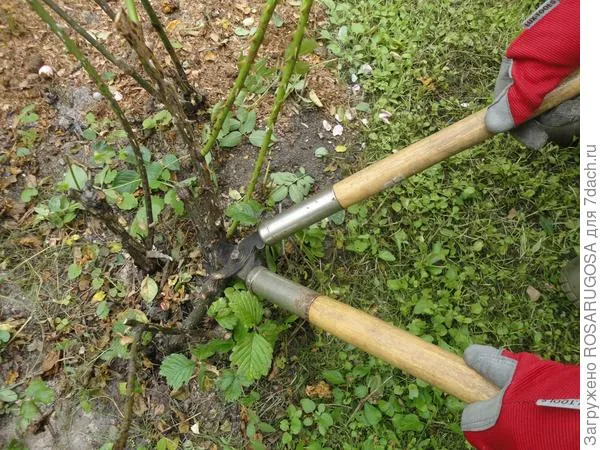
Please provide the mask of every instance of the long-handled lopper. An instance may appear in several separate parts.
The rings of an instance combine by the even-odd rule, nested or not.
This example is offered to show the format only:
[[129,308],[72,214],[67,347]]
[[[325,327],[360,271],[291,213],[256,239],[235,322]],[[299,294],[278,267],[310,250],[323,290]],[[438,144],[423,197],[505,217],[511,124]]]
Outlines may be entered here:
[[[335,336],[468,403],[487,399],[498,393],[498,388],[466,365],[461,357],[425,341],[368,314],[295,283],[269,271],[258,262],[257,252],[266,245],[273,244],[314,223],[392,186],[440,162],[461,151],[483,142],[494,135],[484,127],[485,108],[440,131],[338,182],[332,186],[260,224],[257,231],[241,241],[232,253],[223,269],[212,275],[221,279],[236,276],[244,281],[252,292],[305,319]],[[540,114],[579,94],[579,74],[577,73],[546,96],[536,115]]]

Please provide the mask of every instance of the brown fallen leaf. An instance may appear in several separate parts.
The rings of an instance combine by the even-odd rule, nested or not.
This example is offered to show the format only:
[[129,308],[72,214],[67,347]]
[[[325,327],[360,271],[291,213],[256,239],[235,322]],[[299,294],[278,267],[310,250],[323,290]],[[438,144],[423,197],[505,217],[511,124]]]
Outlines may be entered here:
[[536,302],[541,296],[541,294],[537,289],[530,285],[530,286],[527,287],[526,292],[529,297],[531,301]]
[[60,353],[57,351],[49,351],[51,352],[47,353],[43,360],[41,369],[45,373],[53,369],[58,362],[60,358]]
[[34,235],[28,235],[19,239],[18,242],[21,245],[25,247],[34,248],[41,248],[42,246],[42,241],[38,236]]
[[507,219],[511,220],[511,219],[515,218],[518,214],[518,212],[515,208],[511,208],[507,215]]
[[5,379],[4,380],[4,384],[8,386],[9,385],[11,385],[15,383],[19,376],[19,372],[14,370],[10,370],[7,374]]
[[163,0],[161,5],[161,9],[164,14],[171,14],[178,10],[179,8],[179,1],[177,0]]
[[324,398],[331,398],[332,395],[330,386],[324,381],[321,381],[315,385],[306,385],[305,392],[308,397],[311,398],[315,397],[323,399]]

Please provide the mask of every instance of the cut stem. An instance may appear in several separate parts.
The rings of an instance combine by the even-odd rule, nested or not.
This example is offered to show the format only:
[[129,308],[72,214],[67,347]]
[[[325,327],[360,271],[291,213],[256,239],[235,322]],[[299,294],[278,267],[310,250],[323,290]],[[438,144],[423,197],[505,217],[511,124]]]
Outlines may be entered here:
[[59,27],[54,19],[42,5],[39,0],[27,0],[27,2],[34,11],[41,19],[45,23],[49,26],[51,30],[63,43],[67,49],[81,64],[92,80],[96,85],[101,94],[105,97],[127,135],[135,156],[137,168],[141,179],[143,189],[145,208],[147,220],[148,233],[145,239],[145,245],[148,250],[153,247],[154,231],[154,220],[152,212],[151,193],[146,170],[139,144],[131,126],[124,113],[110,91],[108,87],[103,81],[101,77],[73,40]]
[[[244,201],[251,199],[267,153],[270,145],[273,132],[280,111],[286,97],[287,87],[294,72],[295,67],[300,51],[313,0],[303,0],[300,10],[300,19],[296,28],[290,47],[287,51],[287,57],[280,81],[276,91],[274,105],[269,116],[265,133],[250,179],[248,183],[244,197]],[[234,220],[229,227],[227,231],[227,237],[231,237],[240,222]]]
[[156,97],[157,93],[155,89],[145,80],[130,66],[126,62],[110,53],[106,48],[89,33],[64,10],[52,0],[41,0],[50,8],[70,26],[74,30],[86,40],[109,61],[127,74],[134,78],[136,82],[152,96]]
[[216,141],[225,120],[233,104],[243,87],[248,74],[253,64],[259,49],[263,41],[266,30],[279,0],[268,0],[267,4],[262,14],[255,34],[252,40],[248,54],[244,60],[234,84],[230,91],[224,104],[220,109],[214,124],[213,124],[209,138],[201,150],[201,155],[205,156],[210,152]]

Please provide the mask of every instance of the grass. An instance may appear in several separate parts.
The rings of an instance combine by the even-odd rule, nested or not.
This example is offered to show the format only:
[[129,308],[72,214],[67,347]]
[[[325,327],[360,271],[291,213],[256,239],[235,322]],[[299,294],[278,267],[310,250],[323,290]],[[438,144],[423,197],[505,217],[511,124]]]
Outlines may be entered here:
[[[483,144],[406,181],[403,185],[353,207],[347,212],[344,226],[330,229],[325,259],[318,261],[302,256],[287,274],[310,286],[407,329],[425,339],[460,353],[473,342],[538,353],[543,357],[574,363],[578,357],[578,311],[557,288],[560,269],[578,253],[578,151],[574,148],[558,148],[550,144],[538,152],[526,149],[509,136],[498,136]],[[536,2],[508,4],[486,1],[397,2],[353,0],[328,3],[329,26],[322,35],[339,58],[338,67],[342,78],[356,74],[370,109],[361,164],[368,164],[487,105],[503,51],[518,32],[521,20]],[[311,424],[294,436],[294,445],[313,443],[311,448],[469,448],[458,427],[462,407],[461,403],[319,331],[313,344],[300,350],[296,383],[299,392],[323,379],[325,371],[339,370],[345,379],[327,407],[335,421],[324,437]],[[381,109],[392,113],[389,125],[377,118]],[[359,74],[363,63],[374,68],[370,77]],[[528,286],[542,293],[534,302],[527,293]],[[381,414],[381,419],[368,405],[374,406]]]

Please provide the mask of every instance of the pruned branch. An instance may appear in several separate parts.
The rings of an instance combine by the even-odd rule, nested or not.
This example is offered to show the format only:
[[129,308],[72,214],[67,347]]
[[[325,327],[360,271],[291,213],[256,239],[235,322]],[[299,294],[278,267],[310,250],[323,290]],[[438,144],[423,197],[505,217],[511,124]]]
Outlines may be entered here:
[[253,64],[259,49],[263,41],[266,30],[279,0],[268,0],[267,4],[262,14],[255,34],[251,42],[249,51],[242,64],[234,85],[229,92],[224,104],[220,109],[211,130],[210,136],[200,152],[203,157],[210,152],[214,145],[220,132],[224,122],[235,100],[244,86],[247,77]]
[[93,66],[81,51],[75,42],[59,27],[54,19],[42,5],[38,0],[27,0],[28,4],[49,27],[56,36],[60,38],[67,49],[80,63],[89,76],[96,85],[101,94],[105,97],[127,135],[136,159],[136,164],[141,180],[143,191],[146,215],[147,229],[147,235],[145,239],[145,243],[146,249],[150,250],[153,246],[154,238],[154,219],[152,211],[151,196],[151,192],[145,166],[139,144],[131,126],[119,104],[114,98],[108,87],[103,81],[101,77]]
[[[268,120],[265,134],[250,178],[245,192],[244,199],[246,201],[252,198],[256,184],[261,172],[268,149],[270,145],[274,128],[280,111],[286,97],[287,87],[294,72],[296,62],[299,56],[301,47],[313,0],[303,0],[300,10],[300,18],[291,43],[287,53],[287,57],[280,81],[276,91],[274,104]],[[227,238],[233,234],[239,223],[237,220],[233,220],[227,231]]]
[[50,8],[70,26],[74,30],[79,34],[109,61],[120,69],[125,73],[135,79],[138,84],[152,96],[156,98],[157,92],[153,87],[137,73],[135,69],[129,65],[123,60],[117,57],[108,51],[106,47],[97,40],[89,33],[63,9],[52,0],[41,0]]

